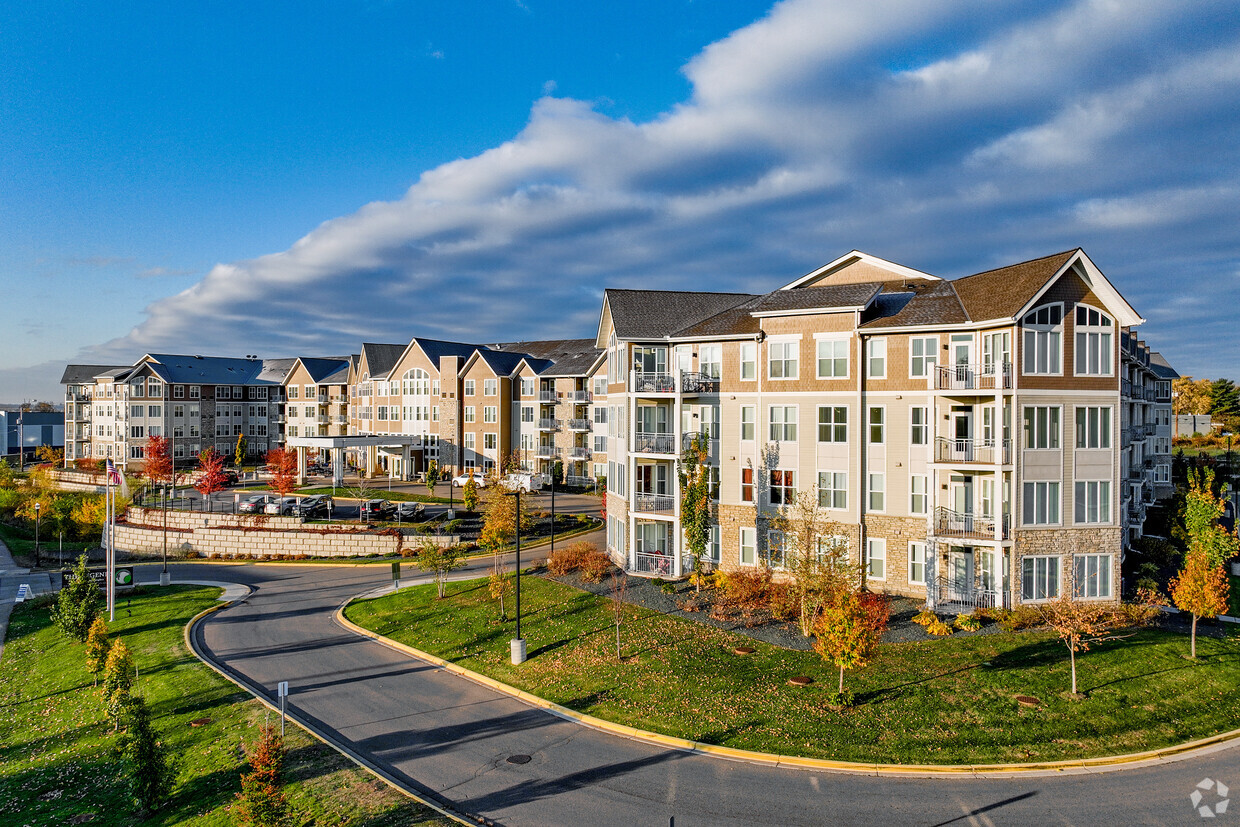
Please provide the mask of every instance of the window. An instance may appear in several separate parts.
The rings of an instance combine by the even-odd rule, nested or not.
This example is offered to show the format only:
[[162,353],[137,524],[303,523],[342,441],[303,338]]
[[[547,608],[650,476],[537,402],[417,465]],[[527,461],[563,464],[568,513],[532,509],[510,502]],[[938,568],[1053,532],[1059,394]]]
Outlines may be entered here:
[[130,427],[130,438],[144,438],[145,435],[144,430],[144,426],[136,425]]
[[722,345],[702,345],[699,352],[700,356],[699,363],[701,374],[716,380],[721,378],[722,362]]
[[133,417],[142,418],[145,414],[145,407],[142,405],[132,405],[130,415]]
[[882,444],[884,441],[884,428],[885,410],[882,406],[869,407],[869,442],[876,444]]
[[467,423],[471,423],[475,422],[475,406],[465,406],[463,409],[463,421]]
[[130,446],[130,459],[144,459],[144,446]]
[[885,507],[885,475],[882,473],[874,473],[869,475],[869,486],[868,490],[869,494],[869,510],[881,512]]
[[1060,449],[1060,409],[1056,407],[1038,407],[1024,407],[1024,429],[1025,433],[1024,448],[1029,449]]
[[910,410],[910,420],[911,424],[910,441],[911,445],[924,445],[928,444],[929,429],[928,427],[929,419],[927,407],[912,407]]
[[886,539],[868,538],[866,545],[866,570],[868,579],[877,580],[885,580],[886,549]]
[[158,405],[149,405],[147,411],[147,417],[162,417],[162,406]]
[[595,435],[593,438],[593,451],[596,453],[606,453],[607,449],[607,437],[604,435]]
[[819,507],[833,509],[842,510],[847,508],[847,472],[819,471],[818,476],[818,501]]
[[885,378],[886,348],[886,338],[877,338],[867,340],[866,346],[868,375],[872,378]]
[[157,379],[150,377],[147,381],[147,397],[161,398],[163,394],[162,387],[162,383]]
[[497,396],[497,390],[498,380],[493,378],[483,380],[483,392],[485,396]]
[[226,400],[231,398],[231,390],[229,386],[217,386],[215,395],[217,400]]
[[1076,448],[1105,449],[1111,448],[1111,407],[1077,407],[1076,412]]
[[795,379],[798,375],[798,363],[799,341],[771,341],[768,345],[768,376],[773,379]]
[[593,392],[595,396],[605,396],[607,392],[607,381],[605,376],[595,376],[593,379]]
[[753,478],[754,472],[752,467],[746,467],[741,469],[741,502],[754,502],[754,489]]
[[476,448],[476,435],[470,431],[463,434],[463,447],[472,450]]
[[1161,464],[1154,467],[1154,479],[1155,483],[1168,484],[1171,480],[1171,466],[1166,464]]
[[173,387],[173,399],[180,399],[184,398],[184,385],[177,385]]
[[830,443],[847,443],[847,408],[843,406],[818,406],[818,441]]
[[536,380],[531,377],[522,377],[520,380],[520,396],[533,396],[536,392]]
[[1075,360],[1075,375],[1099,375],[1106,376],[1112,374],[1112,319],[1097,309],[1083,305],[1076,306]]
[[495,450],[497,447],[497,433],[484,433],[484,449],[491,450]]
[[469,379],[464,380],[464,388],[463,395],[470,396],[475,395],[475,389],[476,385],[475,380]]
[[784,532],[780,531],[767,531],[767,542],[766,557],[768,565],[774,568],[784,568],[786,564],[786,555],[787,547]]
[[607,408],[600,405],[598,405],[593,408],[593,420],[595,424],[606,424],[608,420],[607,413]]
[[299,393],[299,386],[294,385],[290,385],[287,390],[287,395],[289,400],[295,400],[300,398]]
[[1027,601],[1056,599],[1059,595],[1059,574],[1060,558],[1051,556],[1027,556],[1022,559],[1022,599]]
[[1023,370],[1025,374],[1039,374],[1056,375],[1061,373],[1062,341],[1062,304],[1054,304],[1037,308],[1026,315],[1023,320],[1023,339],[1024,343]]
[[1052,525],[1060,523],[1060,482],[1024,482],[1023,487],[1023,501],[1024,523],[1028,525]]
[[772,469],[770,473],[770,481],[769,500],[772,505],[786,504],[790,505],[794,503],[796,494],[795,490],[794,471],[788,470]]
[[746,381],[756,380],[756,343],[749,342],[740,344],[740,379]]
[[1078,555],[1074,557],[1074,597],[1090,599],[1106,599],[1111,597],[1111,555]]
[[927,550],[925,542],[910,542],[908,546],[908,583],[915,585],[925,585],[926,559]]
[[498,406],[484,406],[483,411],[484,417],[483,421],[486,423],[494,423],[498,422]]
[[938,337],[915,337],[910,340],[910,377],[927,377],[932,375],[937,358]]
[[782,441],[793,442],[797,440],[797,406],[771,406],[769,410],[770,419],[769,421],[770,441]]
[[928,513],[928,477],[924,475],[910,475],[910,513],[916,515],[924,515]]
[[714,524],[709,527],[709,532],[706,550],[703,559],[717,565],[721,562],[721,526]]
[[738,561],[740,565],[756,565],[756,529],[741,527],[739,531]]
[[1111,481],[1076,481],[1075,486],[1075,523],[1111,523],[1110,509],[1111,505]]
[[848,353],[849,341],[845,339],[818,339],[817,344],[817,378],[821,379],[830,378],[848,378]]
[[534,406],[530,405],[524,405],[520,407],[520,422],[531,423],[534,421]]
[[741,406],[740,411],[741,418],[740,437],[741,441],[753,441],[755,437],[756,406]]

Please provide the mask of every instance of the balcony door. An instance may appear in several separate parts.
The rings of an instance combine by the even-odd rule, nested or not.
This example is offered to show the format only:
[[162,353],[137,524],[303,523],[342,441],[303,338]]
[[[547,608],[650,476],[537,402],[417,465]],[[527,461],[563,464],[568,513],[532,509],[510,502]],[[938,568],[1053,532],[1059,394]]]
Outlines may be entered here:
[[950,490],[952,498],[954,516],[953,522],[957,523],[956,528],[964,532],[973,532],[972,520],[974,513],[974,494],[973,477],[968,475],[952,475],[950,479]]
[[[973,334],[952,334],[950,344],[950,358],[955,371],[955,377],[958,382],[970,383],[971,375],[971,366],[973,362]],[[964,387],[971,387],[967,383]]]
[[953,601],[964,601],[971,599],[974,589],[974,557],[972,548],[951,547],[949,551],[948,558],[948,600]]
[[668,474],[669,466],[664,463],[646,463],[637,465],[637,490],[638,494],[655,495],[665,495],[669,494],[668,485]]

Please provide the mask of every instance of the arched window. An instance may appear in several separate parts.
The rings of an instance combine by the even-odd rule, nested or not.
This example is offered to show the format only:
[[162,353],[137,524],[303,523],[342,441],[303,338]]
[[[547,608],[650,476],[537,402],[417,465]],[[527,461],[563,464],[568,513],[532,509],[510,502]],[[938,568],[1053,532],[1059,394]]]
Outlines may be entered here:
[[402,379],[402,392],[407,395],[413,395],[426,396],[430,394],[431,390],[430,374],[422,368],[413,368],[404,373]]
[[1078,304],[1076,308],[1075,323],[1075,375],[1094,375],[1107,376],[1112,374],[1113,319],[1103,312],[1085,304]]
[[1028,374],[1058,375],[1062,373],[1062,350],[1063,308],[1062,304],[1057,303],[1042,306],[1028,313],[1022,320],[1023,334],[1023,373]]

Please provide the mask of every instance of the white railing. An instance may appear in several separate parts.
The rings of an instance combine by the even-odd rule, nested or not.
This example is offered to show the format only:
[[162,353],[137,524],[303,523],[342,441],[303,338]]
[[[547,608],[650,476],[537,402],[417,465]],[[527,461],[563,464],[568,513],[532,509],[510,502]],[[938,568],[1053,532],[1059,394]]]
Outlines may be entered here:
[[[939,507],[935,509],[934,534],[940,537],[962,537],[989,540],[994,540],[997,520],[968,513],[957,512],[943,507]],[[999,539],[1008,539],[1010,528],[1009,515],[1004,514],[1001,522]]]
[[997,363],[981,364],[957,364],[937,367],[937,389],[942,390],[993,390],[999,388],[1008,389],[1012,387],[1012,364],[1008,362],[1001,365]]
[[633,392],[638,393],[674,393],[676,389],[674,376],[670,373],[664,372],[633,372]]
[[958,583],[945,577],[939,577],[936,582],[929,584],[927,589],[937,609],[961,609],[974,610],[978,608],[1006,608],[1005,594],[999,590],[977,588],[971,583]]
[[557,419],[551,418],[539,418],[538,425],[539,430],[543,430],[550,431],[559,430],[561,426],[561,422]]
[[575,431],[588,431],[592,430],[592,422],[588,419],[570,419],[568,422],[568,429]]
[[634,505],[637,512],[671,512],[674,508],[674,499],[672,495],[642,493],[638,492],[635,496]]
[[1002,440],[1000,446],[995,439],[980,440],[937,437],[935,455],[936,462],[958,463],[1011,464],[1011,440]]
[[638,453],[650,453],[671,454],[675,453],[675,435],[668,433],[653,433],[637,432],[634,437],[633,450]]
[[654,553],[636,552],[634,556],[634,564],[632,570],[636,573],[669,576],[674,574],[673,558],[670,554],[658,552]]

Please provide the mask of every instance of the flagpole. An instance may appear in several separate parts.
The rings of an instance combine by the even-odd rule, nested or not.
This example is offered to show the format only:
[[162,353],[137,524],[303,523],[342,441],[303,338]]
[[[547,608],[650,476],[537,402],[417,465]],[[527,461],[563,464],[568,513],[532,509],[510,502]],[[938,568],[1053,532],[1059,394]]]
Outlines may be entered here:
[[105,555],[106,597],[110,623],[115,621],[114,578],[114,524],[115,496],[112,486],[112,476],[109,472],[107,491],[107,520],[108,524],[107,541],[105,545]]

